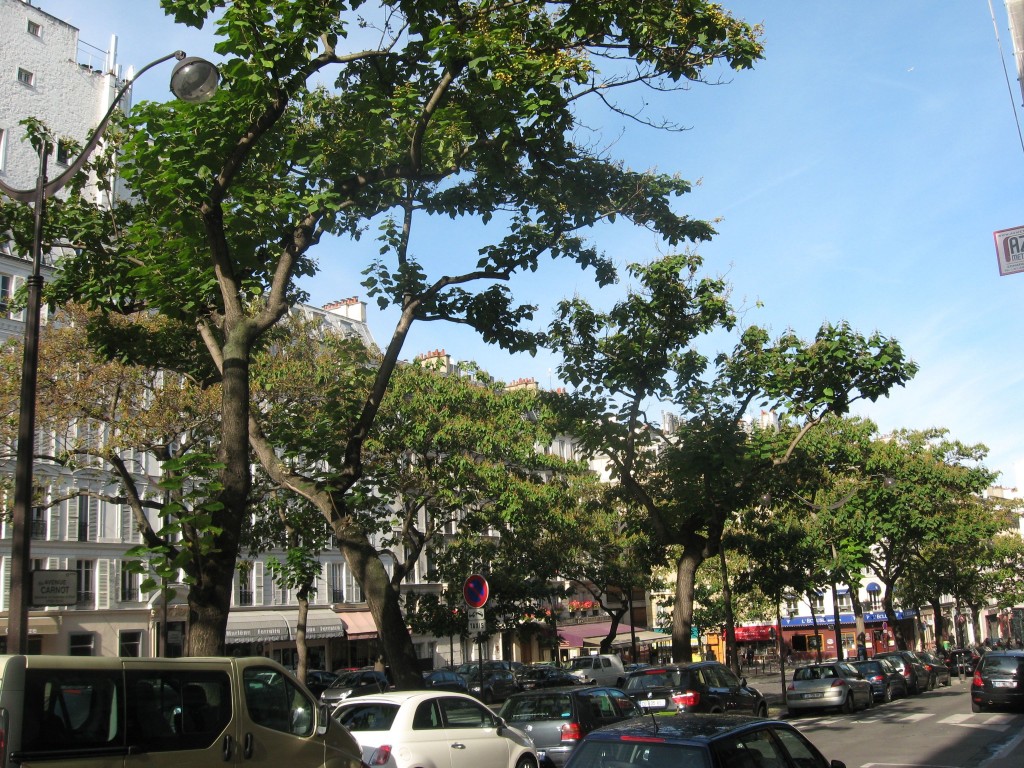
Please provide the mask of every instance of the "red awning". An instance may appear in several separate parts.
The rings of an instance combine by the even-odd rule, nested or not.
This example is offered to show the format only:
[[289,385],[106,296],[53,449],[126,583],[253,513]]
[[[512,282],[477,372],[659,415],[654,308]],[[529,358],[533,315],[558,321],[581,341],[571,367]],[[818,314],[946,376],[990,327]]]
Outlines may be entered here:
[[354,611],[352,612],[339,612],[338,617],[344,622],[346,630],[346,637],[349,639],[370,639],[378,637],[378,632],[370,611]]

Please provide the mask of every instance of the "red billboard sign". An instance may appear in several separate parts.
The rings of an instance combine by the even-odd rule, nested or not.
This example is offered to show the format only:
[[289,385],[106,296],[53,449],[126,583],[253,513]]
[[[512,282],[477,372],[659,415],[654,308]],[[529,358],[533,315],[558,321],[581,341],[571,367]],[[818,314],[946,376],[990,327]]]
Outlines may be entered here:
[[774,641],[774,626],[770,625],[759,625],[755,626],[739,626],[735,627],[736,642]]

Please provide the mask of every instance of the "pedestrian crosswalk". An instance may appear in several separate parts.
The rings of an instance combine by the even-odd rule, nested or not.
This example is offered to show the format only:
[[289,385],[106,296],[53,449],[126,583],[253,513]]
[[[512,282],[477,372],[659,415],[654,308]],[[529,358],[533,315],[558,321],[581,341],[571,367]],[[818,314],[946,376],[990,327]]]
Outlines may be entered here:
[[858,725],[879,724],[905,724],[933,720],[938,724],[966,728],[1004,732],[1014,728],[1020,730],[1024,725],[1024,713],[960,713],[944,716],[933,713],[904,713],[891,708],[878,708],[855,716],[834,714],[815,716],[804,716],[789,719],[799,727],[816,727],[854,723]]

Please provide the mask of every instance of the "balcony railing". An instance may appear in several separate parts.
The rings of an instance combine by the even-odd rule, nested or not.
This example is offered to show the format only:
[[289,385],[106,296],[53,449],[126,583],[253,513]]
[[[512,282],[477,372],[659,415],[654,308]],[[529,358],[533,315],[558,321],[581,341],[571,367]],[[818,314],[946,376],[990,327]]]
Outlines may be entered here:
[[254,595],[252,590],[240,589],[238,593],[238,606],[252,606],[254,603]]

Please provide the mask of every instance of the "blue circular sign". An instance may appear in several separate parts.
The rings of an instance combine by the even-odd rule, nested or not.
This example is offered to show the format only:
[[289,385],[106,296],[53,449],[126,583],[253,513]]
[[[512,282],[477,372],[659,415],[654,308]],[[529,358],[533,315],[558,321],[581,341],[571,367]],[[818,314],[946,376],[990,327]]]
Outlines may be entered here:
[[472,574],[466,579],[463,589],[464,597],[467,605],[473,608],[483,608],[489,598],[489,586],[485,578],[479,574]]

